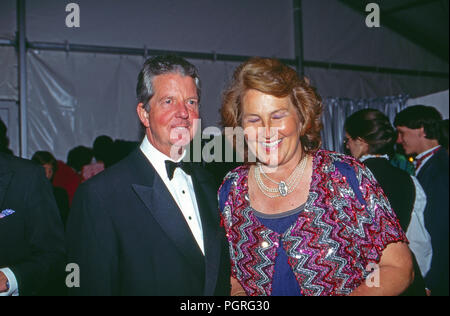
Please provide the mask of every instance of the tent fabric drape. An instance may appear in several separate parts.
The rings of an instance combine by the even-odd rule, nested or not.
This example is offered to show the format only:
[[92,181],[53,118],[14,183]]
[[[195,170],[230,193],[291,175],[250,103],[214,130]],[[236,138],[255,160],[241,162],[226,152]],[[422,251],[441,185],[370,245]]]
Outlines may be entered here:
[[[0,112],[16,127],[11,137],[11,148],[19,148],[19,131],[21,126],[26,125],[27,147],[22,155],[28,159],[37,150],[49,150],[59,159],[65,160],[68,150],[78,145],[91,146],[96,136],[103,134],[120,139],[139,141],[141,131],[135,110],[136,105],[135,90],[137,74],[144,60],[142,56],[70,51],[69,45],[65,51],[35,50],[31,44],[42,43],[71,44],[131,48],[252,56],[262,56],[291,59],[295,58],[294,18],[293,1],[253,0],[208,1],[144,0],[123,1],[115,0],[77,0],[80,10],[81,28],[70,28],[65,23],[67,2],[55,0],[25,1],[25,19],[27,46],[26,120],[20,123],[18,114],[20,110],[17,51],[9,41],[15,41],[18,28],[16,0],[0,0],[0,102]],[[382,25],[380,28],[368,28],[364,21],[365,17],[338,0],[302,0],[302,20],[304,72],[323,97],[358,99],[377,98],[381,96],[405,94],[416,97],[448,89],[448,77],[436,77],[338,69],[331,67],[333,63],[359,66],[384,67],[408,70],[441,72],[448,70],[448,61],[442,60],[413,42]],[[202,100],[200,109],[203,127],[219,126],[222,91],[228,84],[234,70],[239,63],[197,59],[191,60],[199,69],[202,80]],[[330,122],[331,118],[343,121],[348,113],[339,116],[336,109],[327,109],[325,115],[324,147],[341,151],[342,124]],[[319,62],[323,66],[315,66],[308,62]]]
[[331,98],[327,98],[323,100],[324,108],[322,117],[323,129],[321,134],[322,138],[322,148],[323,148],[340,152],[344,152],[344,147],[343,142],[345,133],[343,128],[346,118],[355,112],[363,109],[370,108],[377,109],[386,114],[392,123],[397,113],[405,108],[408,100],[408,95],[399,95],[397,96],[389,96],[380,98],[366,99]]
[[[27,157],[31,157],[35,151],[44,150],[52,152],[56,158],[65,161],[68,151],[77,145],[91,146],[96,136],[107,135],[115,139],[121,139],[129,141],[141,141],[143,136],[141,126],[136,113],[137,100],[135,94],[137,76],[144,59],[139,56],[132,56],[79,53],[70,52],[66,53],[46,51],[29,51],[28,56],[28,144]],[[200,107],[203,128],[210,126],[218,126],[220,121],[219,111],[221,100],[221,94],[238,63],[191,60],[198,68],[202,82],[202,95]]]
[[407,106],[420,105],[434,106],[442,115],[443,119],[449,119],[449,90],[447,90],[416,98],[407,100]]
[[27,156],[31,157],[35,151],[44,150],[52,152],[56,158],[65,161],[68,151],[77,145],[82,145],[91,147],[95,137],[105,134],[115,139],[136,140],[140,132],[140,125],[136,113],[136,99],[134,93],[136,79],[142,57],[115,56],[111,55],[46,52],[39,52],[29,51],[28,56],[28,111],[28,149]]
[[0,52],[0,100],[11,100],[18,101],[18,76],[17,71],[18,67],[17,58],[17,53],[13,47],[1,47]]

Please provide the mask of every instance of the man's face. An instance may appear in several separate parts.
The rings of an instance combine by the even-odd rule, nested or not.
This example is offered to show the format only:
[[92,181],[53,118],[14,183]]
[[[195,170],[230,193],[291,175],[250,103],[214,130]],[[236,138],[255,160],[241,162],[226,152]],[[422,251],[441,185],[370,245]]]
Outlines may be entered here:
[[398,136],[397,143],[402,145],[406,155],[418,154],[422,152],[422,142],[424,138],[424,133],[423,128],[415,129],[411,129],[407,127],[403,126],[397,126]]
[[181,154],[181,149],[191,141],[196,133],[197,127],[194,120],[199,118],[199,109],[197,89],[193,78],[176,73],[157,75],[153,80],[153,84],[154,96],[149,100],[150,110],[148,114],[139,102],[137,109],[140,120],[146,128],[146,133],[149,141],[154,147],[164,154],[173,158],[174,155]]

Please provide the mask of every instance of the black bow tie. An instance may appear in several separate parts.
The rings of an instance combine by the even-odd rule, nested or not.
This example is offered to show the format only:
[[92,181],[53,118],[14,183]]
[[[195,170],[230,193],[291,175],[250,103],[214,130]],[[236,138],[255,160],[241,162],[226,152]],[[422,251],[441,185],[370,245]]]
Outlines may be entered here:
[[192,175],[192,164],[187,162],[179,161],[181,162],[175,162],[167,160],[165,160],[165,164],[167,173],[169,180],[172,180],[174,173],[174,172],[176,168],[180,168],[188,175]]

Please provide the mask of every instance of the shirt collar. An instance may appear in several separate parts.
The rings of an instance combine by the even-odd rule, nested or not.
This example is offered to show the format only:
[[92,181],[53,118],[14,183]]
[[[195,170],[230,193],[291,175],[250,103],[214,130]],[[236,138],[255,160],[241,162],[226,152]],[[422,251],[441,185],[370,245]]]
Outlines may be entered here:
[[146,157],[154,167],[161,177],[167,177],[167,173],[165,165],[165,161],[168,160],[175,162],[180,162],[184,158],[186,154],[186,150],[183,150],[183,154],[178,160],[174,160],[170,157],[161,152],[152,145],[146,136],[145,136],[140,146],[140,149]]
[[362,162],[363,162],[368,159],[377,158],[381,158],[389,160],[389,156],[387,154],[383,155],[378,155],[370,154],[366,154],[368,155],[364,155],[359,158],[359,161]]
[[415,159],[419,159],[431,152],[436,149],[442,146],[439,145],[437,146],[436,146],[428,150],[417,155]]

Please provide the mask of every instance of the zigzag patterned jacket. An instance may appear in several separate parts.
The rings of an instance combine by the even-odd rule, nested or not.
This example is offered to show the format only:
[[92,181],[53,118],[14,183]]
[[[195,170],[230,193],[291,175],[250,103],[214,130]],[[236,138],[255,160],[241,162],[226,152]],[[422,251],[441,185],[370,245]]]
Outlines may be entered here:
[[301,289],[302,295],[348,295],[363,282],[370,273],[370,263],[379,263],[382,252],[389,243],[407,240],[389,203],[381,188],[367,168],[352,158],[336,153],[318,149],[313,156],[313,172],[309,195],[304,209],[299,215],[296,222],[282,235],[270,230],[260,223],[252,211],[249,204],[247,182],[249,166],[241,166],[228,173],[219,189],[218,196],[222,219],[228,238],[230,249],[232,276],[237,279],[249,296],[264,295],[271,295],[275,259],[278,247],[283,246],[287,255],[289,264]]

